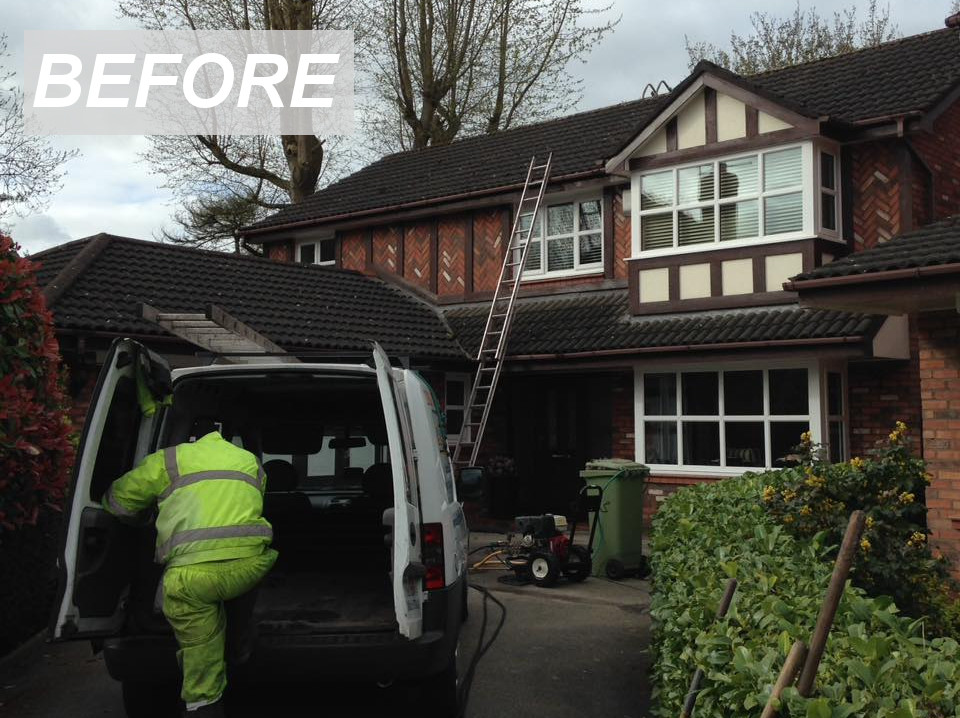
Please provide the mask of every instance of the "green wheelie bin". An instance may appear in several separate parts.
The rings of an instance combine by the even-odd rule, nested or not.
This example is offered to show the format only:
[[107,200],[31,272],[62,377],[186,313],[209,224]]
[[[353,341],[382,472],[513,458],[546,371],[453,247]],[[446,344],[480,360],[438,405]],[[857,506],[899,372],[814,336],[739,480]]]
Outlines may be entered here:
[[625,459],[597,459],[587,463],[580,475],[586,484],[599,485],[603,490],[598,526],[594,543],[592,561],[594,576],[606,576],[613,579],[620,579],[628,575],[635,575],[644,578],[649,572],[647,559],[643,556],[643,507],[649,470],[647,466]]

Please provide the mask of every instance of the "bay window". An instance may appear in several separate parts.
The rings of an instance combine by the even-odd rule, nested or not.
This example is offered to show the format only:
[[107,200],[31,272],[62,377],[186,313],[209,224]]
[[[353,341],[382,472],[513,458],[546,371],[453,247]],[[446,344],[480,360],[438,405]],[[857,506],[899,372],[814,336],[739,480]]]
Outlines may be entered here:
[[665,471],[691,469],[707,473],[737,473],[741,470],[790,465],[793,448],[798,445],[802,432],[811,431],[819,442],[820,416],[828,416],[830,457],[841,457],[845,454],[842,374],[826,372],[824,384],[828,387],[829,407],[821,410],[820,372],[816,366],[793,366],[758,368],[734,367],[722,369],[637,370],[637,393],[638,455],[640,461]]
[[639,214],[634,228],[639,239],[637,248],[641,253],[673,250],[690,247],[705,249],[711,244],[718,248],[726,243],[797,239],[823,229],[828,233],[837,232],[837,205],[838,165],[835,154],[819,149],[820,216],[815,229],[812,206],[814,194],[813,145],[809,143],[716,159],[645,172],[634,178],[634,189],[639,191]]
[[[524,267],[524,278],[595,271],[603,271],[602,204],[600,198],[541,205],[530,238],[531,244]],[[519,230],[526,231],[530,226],[532,213],[520,214]]]

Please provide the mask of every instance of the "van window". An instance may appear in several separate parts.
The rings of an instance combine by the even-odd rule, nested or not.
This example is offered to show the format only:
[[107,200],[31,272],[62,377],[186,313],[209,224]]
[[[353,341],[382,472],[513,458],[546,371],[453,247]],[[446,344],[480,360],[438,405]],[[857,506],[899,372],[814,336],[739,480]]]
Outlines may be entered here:
[[132,377],[122,376],[118,381],[112,403],[106,418],[90,486],[90,498],[98,502],[112,482],[133,467],[141,418],[142,418],[137,398],[135,381]]

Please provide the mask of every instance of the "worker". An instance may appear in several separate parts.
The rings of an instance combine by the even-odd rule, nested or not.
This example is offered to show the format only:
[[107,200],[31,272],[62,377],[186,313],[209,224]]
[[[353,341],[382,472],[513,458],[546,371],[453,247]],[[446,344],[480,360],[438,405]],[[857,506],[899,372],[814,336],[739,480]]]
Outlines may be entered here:
[[[225,648],[228,640],[239,636],[243,645],[234,647],[240,661],[250,655],[254,590],[276,561],[278,553],[270,547],[273,530],[262,514],[266,476],[255,455],[225,440],[208,419],[194,423],[194,441],[156,451],[110,485],[103,498],[104,509],[122,520],[133,521],[156,502],[156,561],[166,565],[162,580],[162,608],[180,646],[177,655],[183,677],[181,696],[189,718],[223,717],[222,697],[226,686]],[[231,636],[227,636],[228,612]]]

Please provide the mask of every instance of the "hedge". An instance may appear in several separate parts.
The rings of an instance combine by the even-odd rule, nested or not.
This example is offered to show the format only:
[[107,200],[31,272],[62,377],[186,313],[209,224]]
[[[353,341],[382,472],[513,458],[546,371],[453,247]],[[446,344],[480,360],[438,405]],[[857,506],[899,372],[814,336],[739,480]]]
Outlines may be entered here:
[[[653,715],[674,718],[679,714],[691,677],[698,666],[706,675],[695,708],[698,718],[759,715],[793,641],[809,641],[832,568],[833,547],[825,544],[826,532],[806,540],[793,537],[763,508],[764,477],[748,474],[740,478],[682,489],[662,505],[655,518],[651,543],[654,589],[651,612],[654,622]],[[853,716],[904,718],[912,716],[960,716],[960,645],[951,637],[929,638],[923,620],[902,617],[890,598],[869,598],[862,589],[849,585],[838,611],[818,676],[815,696],[803,700],[792,687],[785,694],[780,715],[834,718]],[[714,615],[729,577],[737,577],[739,586],[727,618],[715,622]]]

